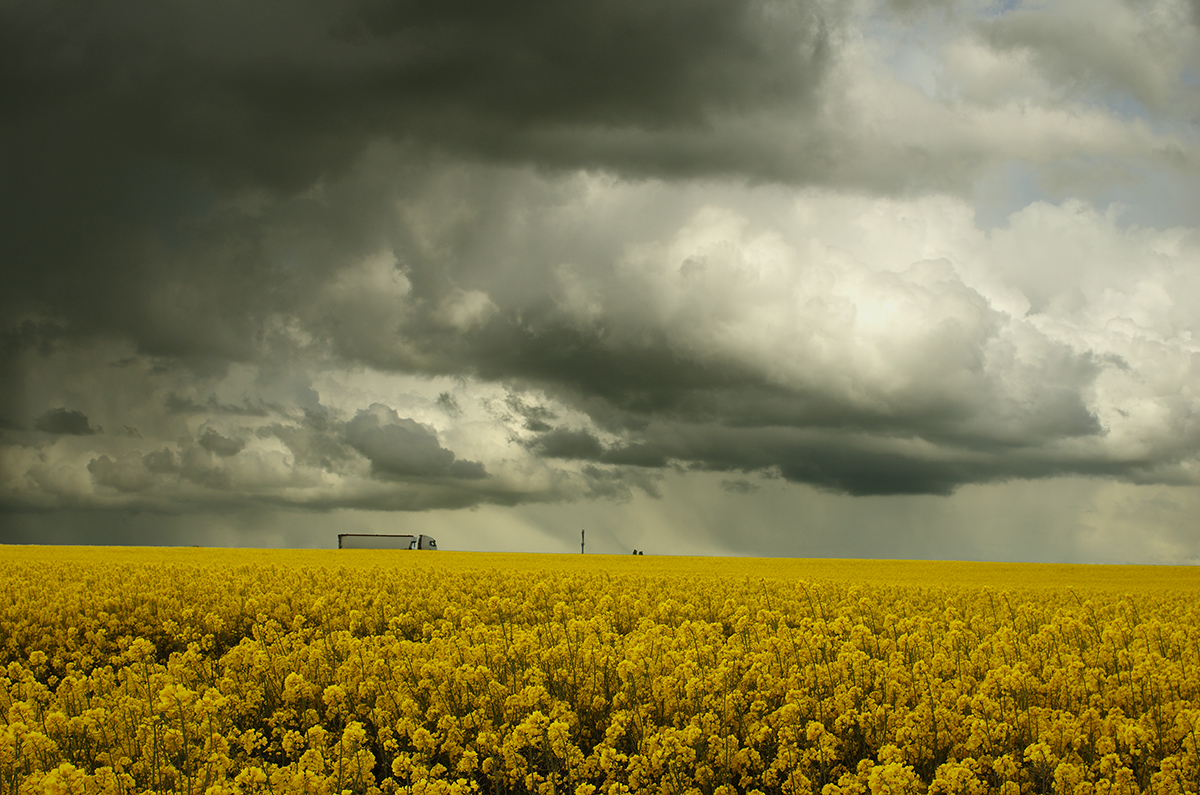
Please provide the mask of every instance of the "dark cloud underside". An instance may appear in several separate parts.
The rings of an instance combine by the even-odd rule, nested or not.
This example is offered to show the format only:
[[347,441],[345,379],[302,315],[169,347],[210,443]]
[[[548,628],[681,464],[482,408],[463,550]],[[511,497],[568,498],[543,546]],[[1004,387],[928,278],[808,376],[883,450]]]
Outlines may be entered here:
[[456,459],[455,454],[440,445],[434,433],[408,418],[401,418],[393,409],[375,403],[369,409],[359,412],[346,424],[345,433],[347,442],[370,460],[373,470],[383,476],[413,477],[438,476],[468,479],[480,479],[486,477],[485,467],[478,462]]
[[37,430],[52,434],[89,435],[96,433],[97,429],[90,427],[87,416],[80,412],[59,407],[48,411],[38,418],[35,424]]

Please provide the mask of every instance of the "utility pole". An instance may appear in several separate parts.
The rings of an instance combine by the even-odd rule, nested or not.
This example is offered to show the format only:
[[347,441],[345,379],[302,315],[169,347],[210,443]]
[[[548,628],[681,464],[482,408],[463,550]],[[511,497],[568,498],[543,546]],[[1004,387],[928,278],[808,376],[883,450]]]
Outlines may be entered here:
[[584,554],[585,534],[585,530],[581,529],[581,554]]

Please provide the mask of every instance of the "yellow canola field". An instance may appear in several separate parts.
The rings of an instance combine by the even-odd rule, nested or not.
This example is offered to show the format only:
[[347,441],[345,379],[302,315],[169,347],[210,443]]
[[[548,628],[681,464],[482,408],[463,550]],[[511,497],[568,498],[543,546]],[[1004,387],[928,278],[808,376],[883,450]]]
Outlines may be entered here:
[[392,552],[0,547],[0,716],[0,793],[497,793],[720,795],[751,793],[847,795],[918,793],[1196,794],[1200,780],[1200,571],[1178,568]]

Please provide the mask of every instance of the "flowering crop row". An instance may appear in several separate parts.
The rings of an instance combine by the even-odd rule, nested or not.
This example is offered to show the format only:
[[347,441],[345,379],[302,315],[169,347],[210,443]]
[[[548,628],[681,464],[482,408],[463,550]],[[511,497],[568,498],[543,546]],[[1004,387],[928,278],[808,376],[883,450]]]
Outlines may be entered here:
[[[1200,578],[1185,570],[1107,569],[1117,588],[1087,567],[1059,570],[1052,583],[1032,567],[974,568],[990,585],[960,577],[952,564],[817,563],[700,559],[656,563],[644,558],[382,553],[97,552],[89,561],[48,550],[6,548],[0,578],[0,792],[340,793],[344,792],[724,795],[762,793],[845,795],[1028,793],[1093,794],[1196,793],[1200,787]],[[908,575],[916,565],[939,578],[926,586]]]

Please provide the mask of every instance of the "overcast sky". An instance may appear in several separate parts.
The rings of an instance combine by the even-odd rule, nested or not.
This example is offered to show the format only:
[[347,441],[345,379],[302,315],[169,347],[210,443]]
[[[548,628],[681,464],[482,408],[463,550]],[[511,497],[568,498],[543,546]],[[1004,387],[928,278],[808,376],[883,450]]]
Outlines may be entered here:
[[0,542],[336,546],[337,532],[427,532],[446,549],[575,551],[585,527],[589,552],[1200,563],[1200,0],[859,0],[613,0],[563,3],[556,0],[205,0],[3,0],[0,4],[0,312]]

